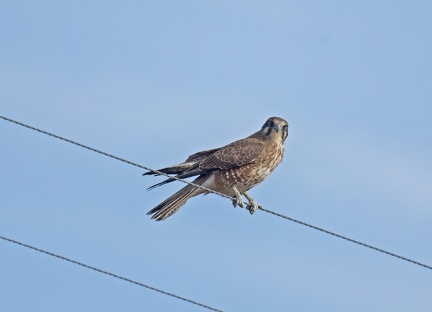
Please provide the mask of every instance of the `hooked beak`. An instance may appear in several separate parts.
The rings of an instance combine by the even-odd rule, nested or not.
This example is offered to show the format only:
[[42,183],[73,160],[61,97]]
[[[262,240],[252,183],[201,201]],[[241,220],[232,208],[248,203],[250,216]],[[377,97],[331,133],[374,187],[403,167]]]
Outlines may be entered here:
[[280,126],[276,124],[275,124],[273,128],[274,128],[274,130],[278,133],[280,130]]

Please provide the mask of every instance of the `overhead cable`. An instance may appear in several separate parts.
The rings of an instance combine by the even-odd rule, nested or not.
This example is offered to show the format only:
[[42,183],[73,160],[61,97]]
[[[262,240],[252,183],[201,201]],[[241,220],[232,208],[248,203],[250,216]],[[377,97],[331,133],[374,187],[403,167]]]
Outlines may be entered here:
[[[67,142],[81,147],[128,164],[134,166],[162,175],[205,190],[223,197],[233,200],[234,198],[188,181],[159,171],[146,166],[141,165],[125,159],[102,151],[77,142],[43,130],[34,127],[9,118],[0,115],[0,118],[10,122],[21,126],[41,133]],[[408,262],[432,270],[432,266],[428,265],[422,263],[385,250],[347,237],[324,229],[292,218],[261,207],[258,209],[273,215],[308,227],[319,231],[345,240],[350,242],[385,254]]]
[[116,278],[148,289],[152,290],[177,299],[182,300],[187,302],[207,309],[213,311],[222,312],[222,310],[216,309],[212,307],[181,296],[150,286],[122,276],[103,270],[69,258],[35,247],[31,245],[20,242],[0,235],[0,239],[22,246],[59,259],[75,264],[94,271]]

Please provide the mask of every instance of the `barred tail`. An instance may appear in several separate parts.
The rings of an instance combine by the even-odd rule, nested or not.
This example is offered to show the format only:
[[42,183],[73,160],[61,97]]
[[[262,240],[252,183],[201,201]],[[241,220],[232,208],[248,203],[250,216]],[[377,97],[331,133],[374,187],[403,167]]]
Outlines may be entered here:
[[[169,217],[179,210],[190,198],[202,193],[205,193],[200,189],[192,185],[188,185],[183,188],[149,211],[147,214],[152,216],[151,218],[157,221],[162,221]],[[207,176],[200,176],[191,183],[201,185],[207,178]]]

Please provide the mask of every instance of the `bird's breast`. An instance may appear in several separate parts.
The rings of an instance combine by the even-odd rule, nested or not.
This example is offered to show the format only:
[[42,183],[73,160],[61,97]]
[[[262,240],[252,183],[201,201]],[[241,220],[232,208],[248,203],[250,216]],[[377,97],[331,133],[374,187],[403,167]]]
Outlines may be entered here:
[[283,154],[283,145],[271,141],[263,150],[255,162],[239,167],[219,171],[215,173],[215,187],[218,191],[233,196],[231,188],[235,187],[242,193],[252,188],[260,183],[267,178],[282,160]]

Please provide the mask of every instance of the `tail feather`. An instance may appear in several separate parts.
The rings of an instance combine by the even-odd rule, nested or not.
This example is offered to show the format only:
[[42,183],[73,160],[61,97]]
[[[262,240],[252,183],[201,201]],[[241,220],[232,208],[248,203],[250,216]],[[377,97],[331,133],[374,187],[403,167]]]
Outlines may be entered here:
[[153,189],[168,183],[175,181],[175,179],[171,178],[169,178],[159,183],[153,185],[147,188],[148,192],[149,191]]
[[[197,169],[192,171],[183,173],[176,175],[176,178],[184,179],[202,174],[203,172],[199,169]],[[175,178],[168,178],[168,179],[153,185],[147,188],[148,191],[158,187],[172,182],[176,180]],[[209,172],[213,171],[214,170],[209,170]]]
[[[152,219],[158,221],[162,221],[172,215],[180,209],[190,198],[202,193],[204,192],[193,185],[187,185],[177,192],[152,209],[146,214],[152,215]],[[207,178],[207,176],[201,176],[193,181],[194,184],[201,185]]]
[[[172,166],[160,169],[158,169],[158,171],[163,173],[170,174],[180,174],[196,166],[196,162],[186,162]],[[157,173],[152,171],[147,171],[149,172],[143,173],[143,176],[148,175],[152,175],[156,176],[161,175]]]

